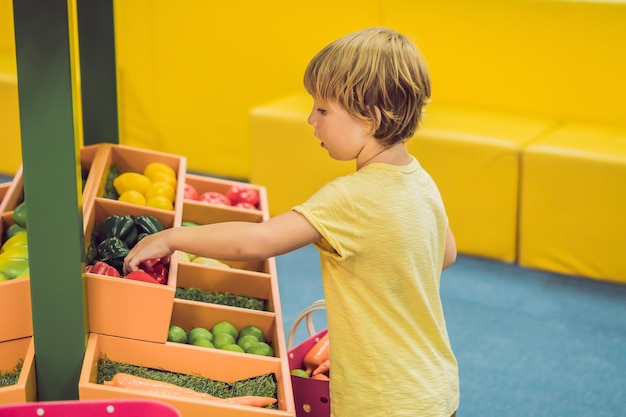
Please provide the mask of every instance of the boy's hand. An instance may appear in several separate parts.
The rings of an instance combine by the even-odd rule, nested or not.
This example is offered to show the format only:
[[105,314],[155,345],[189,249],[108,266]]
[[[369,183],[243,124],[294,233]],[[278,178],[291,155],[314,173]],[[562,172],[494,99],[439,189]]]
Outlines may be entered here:
[[124,260],[124,265],[123,269],[125,274],[138,270],[141,263],[148,260],[155,259],[163,259],[166,263],[174,251],[166,244],[166,235],[171,230],[164,230],[164,231],[149,235],[140,240],[130,251]]

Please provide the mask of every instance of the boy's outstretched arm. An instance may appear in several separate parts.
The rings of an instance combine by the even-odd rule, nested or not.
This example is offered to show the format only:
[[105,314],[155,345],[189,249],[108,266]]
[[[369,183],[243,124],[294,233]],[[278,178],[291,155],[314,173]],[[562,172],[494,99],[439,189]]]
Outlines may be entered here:
[[248,260],[261,260],[289,252],[319,240],[321,236],[317,231],[301,214],[291,211],[272,218],[262,223],[248,222],[225,222],[198,226],[169,228],[163,231],[146,237],[136,244],[126,257],[124,263],[124,269],[126,273],[137,269],[142,262],[150,259],[167,258],[176,250],[191,253],[199,256],[223,260],[241,261]]

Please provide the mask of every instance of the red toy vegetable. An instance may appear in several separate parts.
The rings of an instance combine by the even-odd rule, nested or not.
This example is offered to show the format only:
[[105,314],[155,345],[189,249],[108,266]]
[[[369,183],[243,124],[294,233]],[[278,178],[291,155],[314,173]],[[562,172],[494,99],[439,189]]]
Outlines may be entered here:
[[235,207],[239,207],[239,208],[256,210],[257,208],[257,207],[250,203],[246,202],[240,202],[236,204],[235,203]]
[[243,185],[232,185],[225,195],[232,201],[232,205],[236,205],[239,203],[248,203],[257,208],[259,203],[259,196],[258,192],[254,189],[250,187]]
[[315,368],[316,368],[324,361],[329,358],[329,334],[327,331],[320,339],[307,353],[303,359],[304,366],[307,373],[311,374]]
[[127,279],[134,280],[144,282],[156,284],[160,285],[159,281],[158,281],[149,274],[141,270],[131,272],[124,277]]
[[199,196],[198,201],[207,203],[223,205],[231,206],[232,204],[229,198],[225,195],[218,192],[205,192]]
[[194,200],[198,200],[199,195],[195,187],[189,184],[185,184],[184,189],[184,193],[183,198],[185,199]]
[[161,262],[160,259],[153,259],[142,262],[139,268],[144,271],[155,279],[161,284],[167,284],[168,276],[168,271],[166,265]]
[[113,267],[102,261],[97,261],[95,264],[86,266],[85,269],[86,272],[89,273],[102,275],[115,277],[119,277],[121,276],[116,268]]

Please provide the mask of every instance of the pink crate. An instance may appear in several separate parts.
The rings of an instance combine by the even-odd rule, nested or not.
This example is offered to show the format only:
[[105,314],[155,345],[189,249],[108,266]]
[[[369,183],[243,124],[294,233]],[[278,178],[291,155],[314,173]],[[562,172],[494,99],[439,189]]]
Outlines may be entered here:
[[[292,388],[297,417],[330,417],[330,406],[329,381],[318,380],[291,375]],[[311,315],[315,311],[325,309],[325,305],[324,300],[319,300],[311,305],[301,313],[295,321],[290,333],[288,343],[288,360],[290,370],[299,369],[303,369],[303,360],[308,351],[313,347],[328,330],[324,329],[316,333],[315,332]],[[298,324],[306,317],[308,331],[311,336],[296,346],[292,348],[293,340]]]

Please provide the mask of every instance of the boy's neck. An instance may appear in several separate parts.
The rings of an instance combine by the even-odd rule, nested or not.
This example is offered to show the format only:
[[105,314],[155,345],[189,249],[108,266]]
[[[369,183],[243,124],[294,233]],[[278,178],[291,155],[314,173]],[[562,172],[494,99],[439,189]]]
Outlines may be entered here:
[[372,163],[384,163],[392,165],[401,166],[409,164],[412,160],[412,158],[408,151],[404,142],[398,142],[390,147],[382,149],[375,153],[362,163],[357,160],[357,171]]

